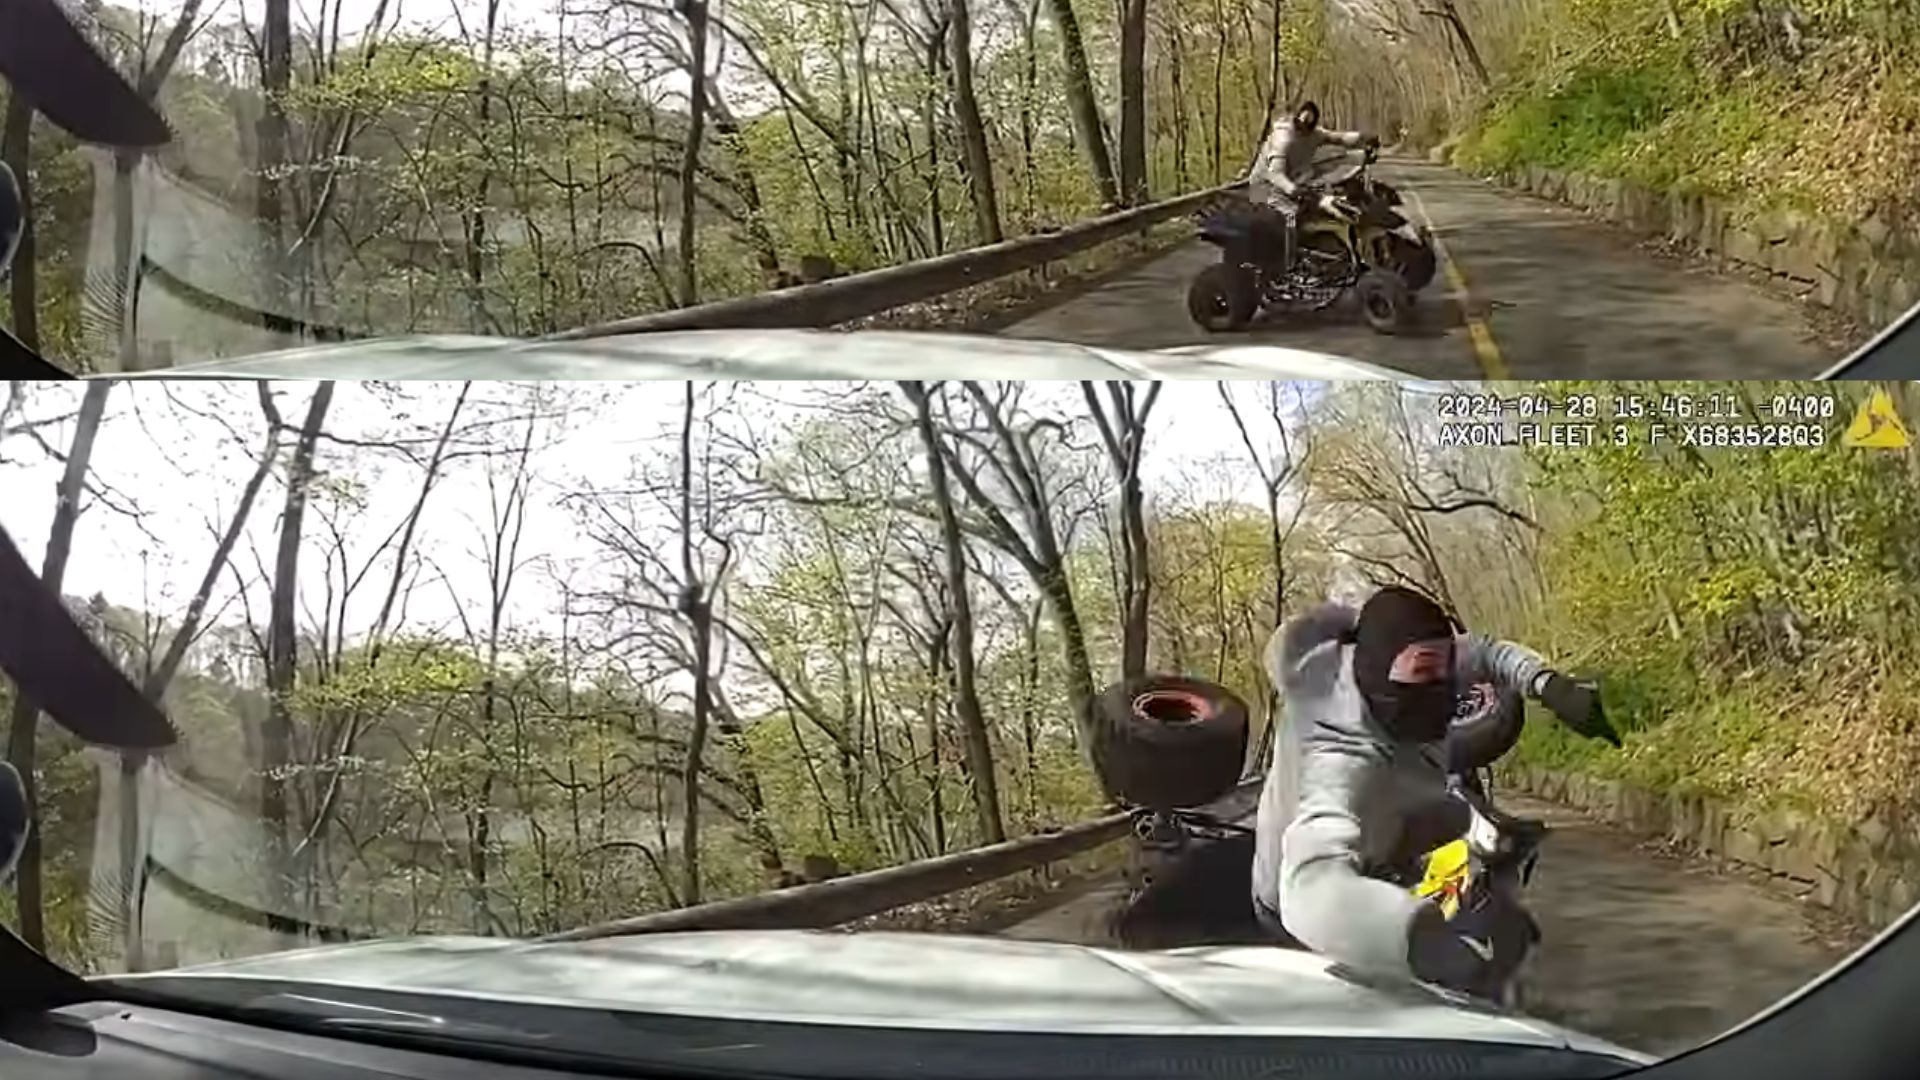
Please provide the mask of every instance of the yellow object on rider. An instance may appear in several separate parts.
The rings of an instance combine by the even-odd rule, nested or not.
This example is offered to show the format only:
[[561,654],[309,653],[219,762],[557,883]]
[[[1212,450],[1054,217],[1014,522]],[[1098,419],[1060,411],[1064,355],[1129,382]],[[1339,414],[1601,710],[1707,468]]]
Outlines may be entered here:
[[1457,912],[1470,877],[1470,850],[1466,839],[1454,841],[1435,850],[1427,858],[1424,878],[1414,890],[1415,895],[1424,899],[1436,898],[1444,916],[1451,919]]

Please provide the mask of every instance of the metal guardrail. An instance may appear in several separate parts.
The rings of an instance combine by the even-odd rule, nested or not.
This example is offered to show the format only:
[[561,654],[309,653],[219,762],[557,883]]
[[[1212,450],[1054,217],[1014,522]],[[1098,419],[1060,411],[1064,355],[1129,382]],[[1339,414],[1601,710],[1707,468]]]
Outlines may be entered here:
[[550,335],[545,340],[577,340],[653,331],[738,328],[826,327],[865,317],[1039,266],[1199,208],[1220,195],[1245,188],[1244,180],[1099,217],[1050,233],[1035,235],[824,281],[599,324]]
[[[737,929],[818,928],[833,926],[947,894],[1089,851],[1126,835],[1132,829],[1134,814],[1123,810],[1055,833],[1032,836],[838,879],[607,922],[543,936],[540,941],[576,941],[646,933]],[[1261,782],[1249,780],[1203,809],[1219,818],[1237,818],[1251,812]]]
[[[579,340],[652,331],[697,329],[827,327],[929,299],[1063,258],[1198,208],[1222,194],[1246,188],[1245,180],[1091,219],[1058,230],[820,282],[643,315],[552,334],[541,340]],[[325,342],[357,340],[369,335],[336,325],[258,309],[194,285],[143,254],[137,281],[150,284],[196,311],[274,332]]]

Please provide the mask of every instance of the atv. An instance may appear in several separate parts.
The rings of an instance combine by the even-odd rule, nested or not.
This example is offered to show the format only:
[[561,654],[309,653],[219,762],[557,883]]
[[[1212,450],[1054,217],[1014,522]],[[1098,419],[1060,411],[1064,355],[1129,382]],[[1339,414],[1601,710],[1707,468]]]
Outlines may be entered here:
[[[1153,674],[1113,684],[1094,701],[1093,757],[1106,783],[1133,812],[1136,832],[1131,897],[1114,919],[1113,934],[1124,947],[1139,949],[1258,944],[1297,949],[1305,947],[1253,917],[1248,895],[1254,849],[1250,823],[1259,785],[1244,779],[1250,711],[1233,691],[1205,680]],[[1450,790],[1468,809],[1466,832],[1384,878],[1439,906],[1448,922],[1498,909],[1525,919],[1524,931],[1469,984],[1448,989],[1508,1008],[1520,1008],[1523,974],[1542,937],[1519,900],[1532,876],[1547,828],[1540,822],[1510,816],[1493,805],[1489,762],[1501,756],[1517,741],[1524,712],[1519,697],[1476,684],[1464,693],[1444,750]]]
[[1245,198],[1224,202],[1200,214],[1199,237],[1221,249],[1221,260],[1198,273],[1189,288],[1188,310],[1195,323],[1210,332],[1243,330],[1265,309],[1324,311],[1352,291],[1369,326],[1381,334],[1395,334],[1406,327],[1417,292],[1432,281],[1438,261],[1429,230],[1408,219],[1398,190],[1370,175],[1377,151],[1371,148],[1344,151],[1320,163],[1318,174],[1301,190],[1295,257],[1290,268],[1275,265],[1284,249],[1284,224],[1278,212]]

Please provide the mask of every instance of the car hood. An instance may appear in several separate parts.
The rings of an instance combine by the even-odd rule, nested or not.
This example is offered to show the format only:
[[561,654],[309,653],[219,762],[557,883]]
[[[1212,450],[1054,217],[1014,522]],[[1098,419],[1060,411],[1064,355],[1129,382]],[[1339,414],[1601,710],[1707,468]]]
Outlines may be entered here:
[[101,377],[386,380],[622,380],[703,378],[836,380],[967,379],[1157,379],[1408,380],[1412,375],[1341,357],[1283,347],[1239,344],[1139,351],[993,336],[910,331],[777,329],[672,331],[571,341],[549,341],[461,336],[386,338],[292,349],[136,373],[112,373]]
[[668,933],[572,942],[538,942],[466,937],[410,938],[306,949],[146,975],[117,977],[115,982],[239,978],[568,1005],[719,1019],[1026,1033],[1228,1034],[1470,1041],[1598,1054],[1641,1065],[1651,1058],[1547,1023],[1504,1013],[1408,980],[1365,980],[1309,953],[1261,947],[1206,947],[1150,953],[995,938],[910,933],[785,930]]

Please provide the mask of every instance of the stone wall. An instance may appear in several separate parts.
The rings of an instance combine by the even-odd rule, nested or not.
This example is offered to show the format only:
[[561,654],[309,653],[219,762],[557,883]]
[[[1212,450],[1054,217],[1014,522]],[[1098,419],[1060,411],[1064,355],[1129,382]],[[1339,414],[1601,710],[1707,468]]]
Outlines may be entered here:
[[1770,274],[1807,297],[1873,328],[1886,326],[1920,302],[1920,230],[1874,217],[1855,223],[1825,221],[1792,211],[1744,212],[1718,200],[1695,195],[1663,193],[1623,181],[1539,167],[1530,167],[1490,177],[1493,182],[1585,210],[1632,230]]
[[1502,781],[1518,790],[1592,814],[1633,833],[1660,838],[1773,875],[1809,899],[1875,931],[1885,928],[1920,901],[1920,830],[1873,819],[1847,826],[1792,813],[1743,814],[1699,795],[1654,792],[1618,781],[1524,766],[1506,766],[1499,771]]

